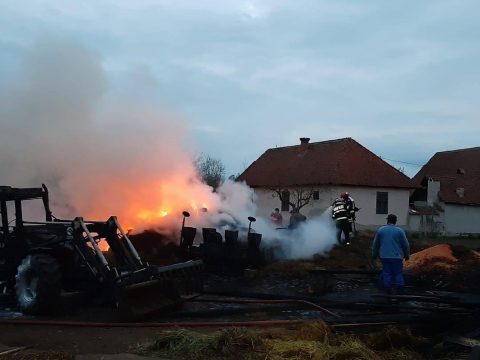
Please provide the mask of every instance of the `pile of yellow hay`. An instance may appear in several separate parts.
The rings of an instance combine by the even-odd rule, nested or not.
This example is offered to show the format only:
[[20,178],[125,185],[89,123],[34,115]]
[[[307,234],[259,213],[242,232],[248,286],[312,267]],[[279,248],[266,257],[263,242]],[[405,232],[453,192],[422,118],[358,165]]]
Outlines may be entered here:
[[446,268],[450,268],[455,265],[458,260],[453,254],[451,246],[447,244],[442,244],[430,247],[416,253],[412,254],[409,260],[405,264],[405,268],[408,270],[412,270],[429,265],[433,263]]
[[411,255],[410,259],[405,264],[406,273],[411,275],[411,281],[416,284],[426,286],[430,288],[466,292],[478,292],[480,288],[476,285],[480,280],[480,253],[462,246],[447,244],[440,244],[425,249]]

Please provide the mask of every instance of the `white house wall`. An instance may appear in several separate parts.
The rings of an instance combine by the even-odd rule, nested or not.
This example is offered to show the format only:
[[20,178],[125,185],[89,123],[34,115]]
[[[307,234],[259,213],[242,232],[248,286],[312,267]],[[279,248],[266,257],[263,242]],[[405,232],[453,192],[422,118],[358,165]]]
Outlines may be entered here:
[[[444,211],[439,213],[439,215],[434,217],[434,221],[437,223],[436,230],[438,232],[447,235],[454,236],[458,234],[467,234],[471,233],[478,234],[480,233],[480,206],[469,206],[450,204],[446,204],[440,201],[438,194],[441,189],[441,182],[429,179],[427,186],[427,198],[425,203],[419,202],[414,205],[423,206],[432,206],[437,203]],[[417,215],[412,215],[409,219],[409,230],[425,232],[425,225],[420,223],[421,217]]]
[[423,221],[422,216],[416,215],[409,215],[408,218],[407,225],[407,229],[413,231],[422,231],[424,227],[423,223],[421,222]]
[[439,211],[438,215],[419,215],[417,214],[408,216],[408,223],[406,229],[414,232],[429,233],[434,233],[445,234],[445,226],[444,213]]
[[480,233],[480,206],[467,206],[448,204],[444,204],[445,216],[445,229],[447,233],[451,234]]
[[[397,215],[398,219],[397,225],[404,226],[407,224],[407,218],[409,206],[409,189],[404,189],[373,188],[361,187],[332,187],[325,186],[321,187],[305,188],[307,190],[320,191],[320,200],[311,200],[310,203],[301,209],[301,213],[310,218],[317,216],[323,213],[342,192],[348,191],[355,201],[357,207],[361,209],[357,214],[357,223],[366,227],[375,227],[385,224],[386,220],[386,214],[376,214],[376,206],[377,192],[388,192],[388,213],[393,213]],[[272,196],[273,192],[271,190],[263,188],[255,188],[257,211],[257,216],[262,217],[268,217],[274,208],[281,208],[281,203],[278,197]],[[290,216],[288,212],[282,212],[285,224],[287,224]],[[289,190],[293,193],[292,189]]]

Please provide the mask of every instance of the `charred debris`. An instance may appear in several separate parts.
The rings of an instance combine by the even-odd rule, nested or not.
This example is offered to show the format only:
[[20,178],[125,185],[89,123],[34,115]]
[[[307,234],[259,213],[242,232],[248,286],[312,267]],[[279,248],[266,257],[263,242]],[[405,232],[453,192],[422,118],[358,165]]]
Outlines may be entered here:
[[[14,299],[15,308],[29,314],[49,314],[65,293],[80,292],[105,307],[113,309],[125,319],[143,320],[142,323],[119,323],[118,317],[108,318],[100,314],[94,323],[87,321],[83,312],[74,314],[70,326],[130,326],[175,327],[291,326],[320,320],[337,331],[366,332],[389,325],[404,326],[432,333],[452,346],[475,350],[480,306],[479,284],[480,253],[474,250],[447,244],[429,247],[414,244],[415,252],[405,266],[408,287],[406,294],[386,295],[379,286],[379,271],[369,256],[371,235],[359,235],[350,246],[337,246],[328,254],[305,261],[272,262],[267,249],[261,247],[262,235],[253,231],[254,218],[250,216],[248,229],[225,231],[223,235],[214,228],[202,228],[202,243],[195,243],[198,229],[187,226],[189,213],[184,211],[179,244],[172,243],[159,233],[148,231],[134,235],[127,234],[114,216],[104,221],[92,221],[79,218],[65,220],[55,218],[50,211],[48,188],[44,187],[29,189],[0,187],[1,224],[0,237],[0,278],[4,295]],[[39,200],[43,202],[45,221],[31,222],[23,220],[22,203],[27,200]],[[107,241],[109,251],[100,251],[99,241]],[[15,212],[14,222],[8,216],[7,203]],[[54,314],[52,319],[60,323],[63,315]],[[2,319],[14,322],[18,319]],[[82,307],[91,305],[82,302]]]

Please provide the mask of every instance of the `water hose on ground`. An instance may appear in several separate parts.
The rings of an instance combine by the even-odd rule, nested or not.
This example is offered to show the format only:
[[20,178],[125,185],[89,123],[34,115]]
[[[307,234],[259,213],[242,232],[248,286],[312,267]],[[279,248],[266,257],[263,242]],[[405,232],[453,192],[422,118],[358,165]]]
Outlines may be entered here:
[[[102,328],[189,328],[212,327],[265,327],[284,326],[299,325],[318,321],[318,319],[298,320],[275,320],[253,321],[231,321],[223,322],[219,321],[205,322],[178,322],[150,323],[146,322],[138,323],[92,322],[78,321],[42,320],[23,320],[1,319],[0,325],[13,325],[36,326],[50,326],[73,327]],[[372,322],[370,323],[345,323],[328,325],[334,328],[354,327],[367,326],[382,326],[394,324],[397,322]]]
[[294,299],[270,299],[272,300],[264,299],[210,299],[196,298],[189,301],[198,302],[225,303],[242,304],[294,304],[307,305],[311,307],[321,311],[336,318],[341,318],[341,316],[312,302],[304,300]]

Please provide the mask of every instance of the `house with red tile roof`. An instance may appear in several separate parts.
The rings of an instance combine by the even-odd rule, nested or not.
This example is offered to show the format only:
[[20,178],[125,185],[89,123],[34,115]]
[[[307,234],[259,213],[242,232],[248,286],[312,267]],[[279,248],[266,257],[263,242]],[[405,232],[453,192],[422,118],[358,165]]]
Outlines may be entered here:
[[448,234],[480,234],[480,147],[438,152],[422,167],[412,180],[418,188],[413,193],[411,199],[411,208],[410,227],[424,232],[438,232]]
[[[311,143],[309,138],[301,138],[298,145],[268,149],[239,176],[238,181],[244,181],[254,189],[259,216],[268,216],[274,208],[281,208],[284,218],[288,219],[292,206],[284,197],[297,195],[299,190],[304,194],[312,195],[308,203],[299,211],[308,218],[318,216],[325,212],[338,195],[346,191],[354,198],[356,205],[360,210],[357,214],[357,223],[366,227],[375,227],[386,223],[386,214],[391,213],[398,215],[398,225],[407,225],[410,191],[414,188],[411,179],[353,139],[347,138]],[[279,194],[284,194],[282,202]]]

